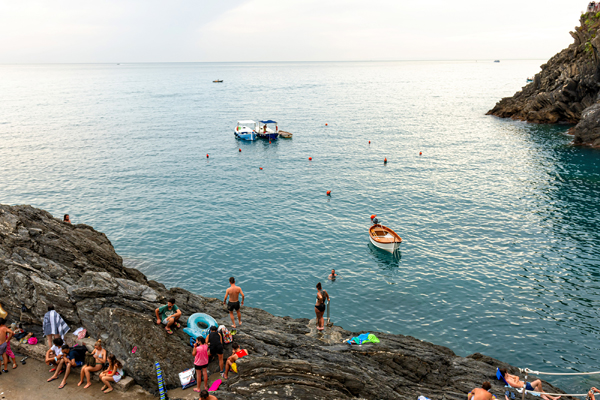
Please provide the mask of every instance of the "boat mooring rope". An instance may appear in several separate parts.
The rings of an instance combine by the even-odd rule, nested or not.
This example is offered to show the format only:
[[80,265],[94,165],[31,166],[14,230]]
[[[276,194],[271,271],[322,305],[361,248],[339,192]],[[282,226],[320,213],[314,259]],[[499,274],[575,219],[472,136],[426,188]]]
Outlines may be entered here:
[[589,375],[600,374],[600,371],[591,372],[573,373],[554,373],[535,371],[528,368],[519,368],[520,372],[522,373],[538,375],[554,375],[559,376],[564,375],[562,376],[575,375]]

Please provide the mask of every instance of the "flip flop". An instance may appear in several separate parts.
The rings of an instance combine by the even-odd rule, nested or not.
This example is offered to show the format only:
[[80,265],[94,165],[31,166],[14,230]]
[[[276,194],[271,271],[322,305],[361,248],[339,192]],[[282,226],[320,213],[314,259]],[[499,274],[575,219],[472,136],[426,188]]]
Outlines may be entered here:
[[8,373],[9,371],[5,369],[2,369],[3,374],[4,373]]
[[166,332],[171,335],[173,334],[173,331],[171,329],[167,328],[166,327]]
[[195,390],[193,391],[199,393],[202,391],[196,388],[192,389]]
[[135,354],[137,350],[137,346],[134,346],[134,347],[131,352],[133,354]]
[[177,328],[181,328],[181,327],[180,323],[176,322],[175,325]]
[[63,389],[66,385],[66,383],[62,384],[57,388],[59,389]]
[[48,380],[47,381],[47,382],[51,382],[59,378],[57,377],[52,377]]
[[107,394],[113,391],[115,389],[113,388],[109,389],[102,391],[106,394]]

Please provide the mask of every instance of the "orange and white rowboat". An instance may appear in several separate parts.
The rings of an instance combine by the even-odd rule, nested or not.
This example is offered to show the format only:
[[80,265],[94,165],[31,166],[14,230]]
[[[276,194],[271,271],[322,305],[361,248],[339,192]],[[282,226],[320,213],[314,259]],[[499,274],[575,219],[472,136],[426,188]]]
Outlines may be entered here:
[[397,250],[399,246],[402,241],[401,237],[391,229],[382,225],[378,224],[370,227],[369,232],[369,237],[372,244],[377,247],[388,252],[393,253]]

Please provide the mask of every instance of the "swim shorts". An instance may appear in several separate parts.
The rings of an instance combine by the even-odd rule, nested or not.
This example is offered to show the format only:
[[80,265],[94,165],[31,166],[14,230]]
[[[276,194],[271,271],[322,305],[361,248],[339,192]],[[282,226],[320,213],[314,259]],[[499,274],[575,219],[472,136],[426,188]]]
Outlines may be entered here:
[[224,349],[222,345],[218,344],[220,345],[211,346],[209,349],[211,355],[221,355],[224,353]]
[[0,355],[2,355],[6,352],[7,348],[8,342],[4,342],[1,346],[0,344]]
[[228,302],[228,311],[232,312],[232,311],[241,309],[240,308],[240,302],[239,301],[235,302]]
[[529,382],[526,382],[525,385],[525,389],[528,391],[535,391],[535,390]]
[[208,367],[208,364],[200,366],[199,365],[195,365],[195,370],[201,370]]

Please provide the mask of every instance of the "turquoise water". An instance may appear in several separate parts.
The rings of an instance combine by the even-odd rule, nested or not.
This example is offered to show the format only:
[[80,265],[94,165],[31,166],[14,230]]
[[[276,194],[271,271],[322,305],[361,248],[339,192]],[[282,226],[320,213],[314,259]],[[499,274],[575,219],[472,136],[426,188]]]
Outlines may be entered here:
[[[235,276],[247,295],[247,304],[280,315],[314,318],[315,283],[324,281],[333,267],[343,278],[324,284],[332,298],[332,321],[350,330],[376,330],[410,335],[452,348],[458,354],[484,353],[522,367],[553,371],[598,369],[599,352],[600,260],[600,151],[569,146],[568,126],[537,126],[483,115],[502,97],[515,93],[543,61],[500,62],[420,62],[74,65],[0,65],[0,203],[30,204],[90,225],[107,234],[119,254],[151,278],[207,296],[223,297],[229,276]],[[280,128],[294,133],[293,140],[239,142],[232,133],[237,119],[277,119]],[[367,230],[373,212],[405,239],[396,258],[370,247]],[[552,379],[565,389],[584,390],[599,380]]]

